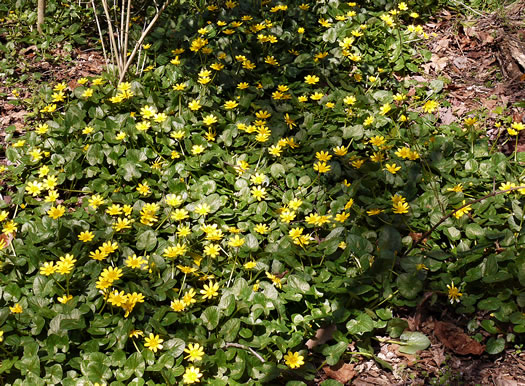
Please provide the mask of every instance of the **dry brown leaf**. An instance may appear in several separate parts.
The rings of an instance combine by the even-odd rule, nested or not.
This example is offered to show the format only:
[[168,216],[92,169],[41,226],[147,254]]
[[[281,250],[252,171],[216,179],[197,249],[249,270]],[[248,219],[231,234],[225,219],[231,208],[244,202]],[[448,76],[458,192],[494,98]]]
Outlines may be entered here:
[[311,350],[313,348],[319,345],[323,344],[332,339],[333,334],[337,329],[336,325],[332,324],[324,328],[321,328],[316,331],[316,334],[314,338],[307,341],[305,345]]
[[327,376],[344,384],[348,382],[357,374],[354,370],[354,365],[346,363],[340,361],[334,366],[327,366],[323,367],[323,370]]
[[472,354],[475,355],[480,355],[485,351],[485,346],[474,340],[464,333],[462,329],[450,323],[444,322],[436,321],[434,331],[435,335],[445,347],[449,348],[457,354],[464,355]]

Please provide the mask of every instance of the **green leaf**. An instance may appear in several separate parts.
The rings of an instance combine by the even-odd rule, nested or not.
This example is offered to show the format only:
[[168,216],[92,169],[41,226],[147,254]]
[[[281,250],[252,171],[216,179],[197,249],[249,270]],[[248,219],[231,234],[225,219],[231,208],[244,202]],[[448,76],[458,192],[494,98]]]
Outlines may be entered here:
[[304,294],[310,290],[310,286],[308,282],[302,278],[297,275],[293,274],[288,276],[287,280],[288,288],[293,291],[297,293]]
[[501,353],[505,348],[505,342],[504,338],[498,338],[490,337],[487,342],[486,345],[486,352],[489,354],[493,355]]
[[236,318],[232,319],[227,320],[221,328],[219,334],[227,342],[234,342],[239,332],[241,324],[240,320]]
[[431,343],[427,336],[419,332],[412,332],[408,331],[403,333],[400,337],[400,339],[403,343],[398,351],[408,354],[414,354],[429,347]]
[[460,239],[461,237],[461,231],[459,231],[456,227],[452,226],[451,227],[445,228],[444,232],[450,240],[455,241]]
[[177,338],[173,338],[171,339],[170,339],[164,343],[164,348],[169,351],[169,355],[173,357],[173,358],[177,358],[181,355],[182,355],[186,346],[185,341],[181,339]]
[[140,178],[142,174],[141,173],[138,168],[136,163],[125,161],[120,166],[118,170],[118,174],[122,176],[127,182],[131,181],[135,178]]
[[157,239],[155,231],[151,230],[152,229],[147,229],[138,235],[136,245],[137,249],[142,250],[151,251],[156,247],[157,243]]
[[112,377],[112,372],[108,366],[101,362],[89,359],[85,360],[81,361],[81,370],[82,374],[86,376],[91,382],[102,382]]
[[347,350],[348,344],[349,343],[343,342],[338,342],[337,344],[325,347],[322,351],[323,355],[327,356],[326,357],[326,361],[328,365],[335,365],[339,360],[342,354]]
[[259,243],[256,237],[250,233],[245,236],[245,243],[243,246],[244,249],[250,252],[254,252],[258,250],[259,248]]
[[480,323],[483,329],[484,329],[491,334],[496,334],[500,332],[498,328],[495,326],[495,322],[494,321],[489,319],[485,319]]
[[90,145],[86,154],[86,159],[90,165],[93,165],[102,164],[104,160],[104,153],[102,152],[102,148],[100,144],[96,143],[91,145]]
[[494,311],[498,309],[502,306],[502,301],[497,298],[493,297],[489,297],[491,298],[484,299],[480,301],[477,305],[478,309],[488,311]]
[[335,27],[333,27],[328,29],[327,29],[322,36],[323,41],[330,43],[334,43],[337,39],[337,32]]
[[211,306],[207,308],[206,308],[201,315],[201,319],[208,330],[212,330],[216,328],[218,326],[220,317],[220,311],[218,307],[216,306]]
[[274,179],[278,179],[286,173],[285,168],[279,163],[275,163],[271,166],[270,171],[270,172],[272,176]]
[[422,282],[419,278],[416,271],[415,273],[404,273],[399,275],[396,281],[401,295],[408,299],[413,299],[417,297],[418,293],[422,290],[423,286]]
[[465,232],[466,236],[470,239],[477,239],[483,237],[484,233],[484,232],[483,228],[479,225],[475,223],[471,223],[466,226]]
[[319,384],[322,386],[342,386],[344,385],[340,382],[336,380],[332,379],[328,379],[323,381]]
[[221,299],[218,306],[222,313],[227,317],[231,315],[235,309],[236,303],[235,297],[233,294],[229,293],[225,293],[221,298]]
[[133,374],[137,377],[142,377],[144,373],[145,369],[145,362],[141,354],[137,352],[135,352],[129,356],[124,365],[124,370],[126,373],[123,377],[119,377],[120,382],[121,381],[129,379]]
[[355,335],[361,335],[367,332],[373,331],[375,327],[374,321],[372,320],[370,316],[365,313],[361,312],[356,318],[351,320],[347,322],[346,327],[349,333]]
[[383,320],[388,320],[392,319],[393,315],[392,310],[387,308],[384,308],[376,310],[376,313],[379,318]]

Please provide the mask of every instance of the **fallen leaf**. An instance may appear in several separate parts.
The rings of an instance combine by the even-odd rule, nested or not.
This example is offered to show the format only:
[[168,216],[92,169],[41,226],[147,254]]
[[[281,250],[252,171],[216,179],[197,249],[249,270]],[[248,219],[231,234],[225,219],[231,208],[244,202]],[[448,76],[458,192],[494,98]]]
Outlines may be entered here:
[[310,349],[311,349],[319,345],[323,344],[332,339],[333,334],[337,329],[336,325],[332,324],[324,328],[321,328],[316,331],[316,334],[314,338],[307,341],[305,345]]
[[444,125],[448,125],[456,120],[456,118],[453,112],[452,108],[448,107],[449,108],[440,109],[439,112],[439,117],[441,121]]
[[327,366],[323,367],[323,370],[327,376],[340,382],[345,384],[351,380],[357,374],[354,370],[354,365],[346,363],[340,361],[334,366]]
[[464,355],[472,354],[475,355],[480,355],[485,351],[485,346],[474,340],[464,333],[462,329],[450,323],[444,322],[436,321],[434,331],[435,335],[441,342],[444,346],[450,349],[457,354]]

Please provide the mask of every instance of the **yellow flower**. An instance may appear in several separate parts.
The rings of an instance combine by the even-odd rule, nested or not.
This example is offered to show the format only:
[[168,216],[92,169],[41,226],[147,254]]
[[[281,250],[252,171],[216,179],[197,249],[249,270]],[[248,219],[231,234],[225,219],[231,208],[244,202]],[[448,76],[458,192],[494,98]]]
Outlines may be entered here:
[[180,91],[184,90],[186,86],[185,83],[179,83],[177,84],[172,86],[172,89],[176,91]]
[[155,335],[152,333],[150,333],[149,337],[146,337],[144,347],[148,347],[147,348],[155,353],[158,351],[156,350],[161,350],[163,347],[161,343],[164,341],[159,335]]
[[394,202],[393,205],[393,213],[397,214],[401,214],[408,213],[409,206],[408,203],[404,202]]
[[10,220],[3,225],[2,232],[5,234],[10,234],[16,231],[17,230],[17,226],[13,220]]
[[238,106],[238,102],[237,102],[233,100],[228,100],[230,101],[226,101],[223,106],[225,109],[230,110],[236,108]]
[[267,195],[265,188],[257,186],[251,189],[252,196],[258,200],[259,201],[264,200],[266,197],[266,193]]
[[184,310],[186,308],[186,304],[182,301],[177,299],[178,300],[173,300],[170,305],[171,309],[176,312],[180,312]]
[[127,267],[134,269],[145,269],[147,265],[147,261],[142,257],[141,256],[137,257],[135,253],[132,255],[128,256],[124,263]]
[[52,206],[48,211],[47,213],[51,218],[56,219],[64,215],[65,211],[65,207],[63,205],[59,205],[56,207]]
[[327,28],[331,27],[332,23],[328,20],[323,19],[325,18],[320,18],[318,21],[319,24],[324,27]]
[[245,269],[252,269],[256,267],[257,263],[255,261],[252,261],[245,263],[244,266]]
[[64,295],[62,296],[57,298],[57,299],[60,303],[65,304],[74,298],[73,297],[72,295]]
[[103,197],[97,194],[93,196],[88,200],[89,204],[92,208],[97,209],[98,207],[104,203],[104,201]]
[[143,331],[134,329],[131,332],[130,330],[129,337],[132,338],[137,338],[141,336],[143,336]]
[[297,352],[293,352],[289,351],[283,358],[285,360],[285,364],[291,368],[293,368],[292,369],[301,367],[305,362],[304,361],[304,357]]
[[206,126],[210,126],[218,121],[216,117],[212,114],[210,114],[203,118],[203,122]]
[[341,212],[343,213],[336,214],[335,219],[337,221],[342,223],[343,222],[347,220],[350,215],[350,213],[346,212]]
[[211,299],[214,297],[218,296],[219,292],[218,293],[219,288],[219,284],[218,283],[214,283],[211,281],[209,281],[209,284],[204,284],[203,288],[205,288],[199,291],[203,295],[203,299]]
[[332,149],[335,155],[339,156],[343,156],[347,154],[348,150],[348,147],[342,146],[338,146]]
[[195,212],[196,213],[200,215],[206,215],[211,212],[211,207],[207,204],[206,203],[202,203],[197,205],[194,210]]
[[40,268],[40,274],[45,275],[43,276],[48,276],[54,273],[55,273],[56,269],[53,262],[45,262]]
[[[472,210],[471,206],[469,205],[466,206],[456,211],[453,214],[456,219],[458,219]],[[461,205],[465,205],[465,200],[463,200]]]
[[452,305],[454,302],[455,300],[458,304],[460,302],[460,298],[463,294],[461,293],[457,287],[456,288],[453,282],[449,285],[447,285],[448,291],[448,297]]
[[111,206],[106,209],[106,213],[112,216],[114,216],[122,214],[122,209],[120,205],[118,204],[112,204]]
[[25,189],[28,194],[30,194],[35,197],[39,195],[40,194],[43,187],[42,183],[41,183],[37,181],[32,181],[28,183],[27,184],[25,188]]
[[188,211],[184,209],[177,209],[171,214],[171,218],[176,221],[181,221],[187,218],[188,218]]
[[188,105],[189,109],[193,111],[197,111],[202,107],[200,103],[200,100],[195,100],[194,98]]
[[93,232],[87,231],[83,231],[78,235],[78,239],[83,242],[88,242],[92,240],[93,240],[94,236]]
[[183,358],[193,362],[202,360],[204,353],[203,347],[196,343],[195,344],[189,343],[187,347],[183,350],[188,354]]
[[239,235],[236,235],[229,239],[228,245],[232,247],[240,247],[245,244],[245,239],[240,237]]
[[326,162],[316,162],[313,167],[315,171],[317,171],[320,173],[325,173],[330,171],[331,170],[331,166],[326,164]]
[[193,366],[191,366],[186,368],[184,373],[183,376],[183,383],[187,384],[191,384],[200,382],[200,378],[204,375],[200,372],[200,369]]
[[203,153],[205,149],[203,145],[193,145],[191,151],[193,155],[197,155]]
[[266,274],[267,278],[271,280],[274,285],[279,288],[282,288],[282,283],[280,278],[275,275],[274,275],[269,272],[264,273]]
[[136,189],[141,195],[146,196],[150,194],[151,192],[151,190],[146,180],[143,184],[139,183]]
[[112,225],[113,229],[118,232],[125,229],[131,229],[131,223],[134,221],[127,218],[121,218],[119,217]]
[[176,257],[184,255],[186,253],[187,247],[185,244],[178,243],[174,246],[171,246],[165,249],[164,248],[163,254],[165,257],[172,258],[176,258]]
[[423,106],[422,110],[427,113],[432,113],[439,107],[439,103],[433,100],[428,100]]
[[458,193],[463,191],[463,187],[462,184],[459,184],[455,185],[455,186],[451,188],[447,188],[447,191],[456,192]]
[[216,244],[209,244],[204,247],[204,254],[213,258],[217,257],[219,255],[220,251],[220,246]]
[[367,213],[370,217],[371,216],[377,215],[383,212],[384,210],[376,208],[372,208],[374,209],[367,210],[366,214]]
[[264,224],[258,224],[254,226],[254,231],[260,234],[264,234],[268,233],[269,229],[268,225]]
[[[511,189],[516,187],[516,184],[512,182],[504,182],[506,183],[502,183],[499,187],[499,190],[503,191],[506,190]],[[506,192],[506,194],[512,193],[511,192],[511,191]]]
[[15,314],[22,313],[23,311],[23,310],[19,303],[16,303],[14,306],[10,307],[9,306],[11,313]]
[[397,163],[393,163],[391,164],[387,164],[385,165],[385,169],[392,174],[396,174],[401,168],[402,167],[395,164]]
[[343,101],[346,105],[350,105],[350,106],[356,103],[357,99],[352,95],[347,95],[343,100]]
[[303,79],[305,79],[305,83],[312,85],[318,83],[320,79],[318,76],[314,75],[308,75]]
[[88,98],[92,96],[93,94],[93,89],[87,88],[89,89],[87,89],[83,92],[81,96],[85,98]]
[[118,268],[119,267],[113,268],[115,267],[108,267],[110,268],[105,268],[102,272],[98,278],[103,279],[110,283],[112,283],[117,280],[122,276],[122,269]]
[[316,154],[315,155],[318,160],[324,162],[328,161],[333,157],[329,153],[324,151],[319,151],[321,152],[316,152]]

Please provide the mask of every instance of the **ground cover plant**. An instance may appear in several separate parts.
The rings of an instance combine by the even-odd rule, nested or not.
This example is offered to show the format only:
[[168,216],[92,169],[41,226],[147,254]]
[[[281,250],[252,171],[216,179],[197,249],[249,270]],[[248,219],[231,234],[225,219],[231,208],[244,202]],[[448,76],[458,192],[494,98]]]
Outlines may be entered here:
[[[439,125],[437,114],[445,81],[419,82],[410,77],[431,54],[417,45],[428,37],[419,23],[421,9],[409,2],[367,3],[330,1],[228,2],[181,2],[167,8],[156,28],[147,38],[127,80],[119,84],[111,73],[43,86],[24,132],[6,127],[5,165],[1,167],[1,245],[0,376],[8,384],[226,384],[283,383],[298,385],[314,381],[320,368],[359,355],[373,358],[386,367],[373,351],[379,336],[390,336],[407,354],[426,349],[430,342],[423,333],[411,331],[396,310],[419,305],[421,298],[472,319],[468,328],[489,354],[500,353],[508,343],[518,344],[525,327],[523,286],[525,279],[522,226],[524,185],[521,154],[504,155],[481,134],[482,123],[476,115],[459,124]],[[514,141],[524,126],[502,112],[499,125],[507,129],[502,135]],[[330,340],[305,343],[325,326],[336,326]],[[133,23],[142,24],[148,12],[136,16]]]

